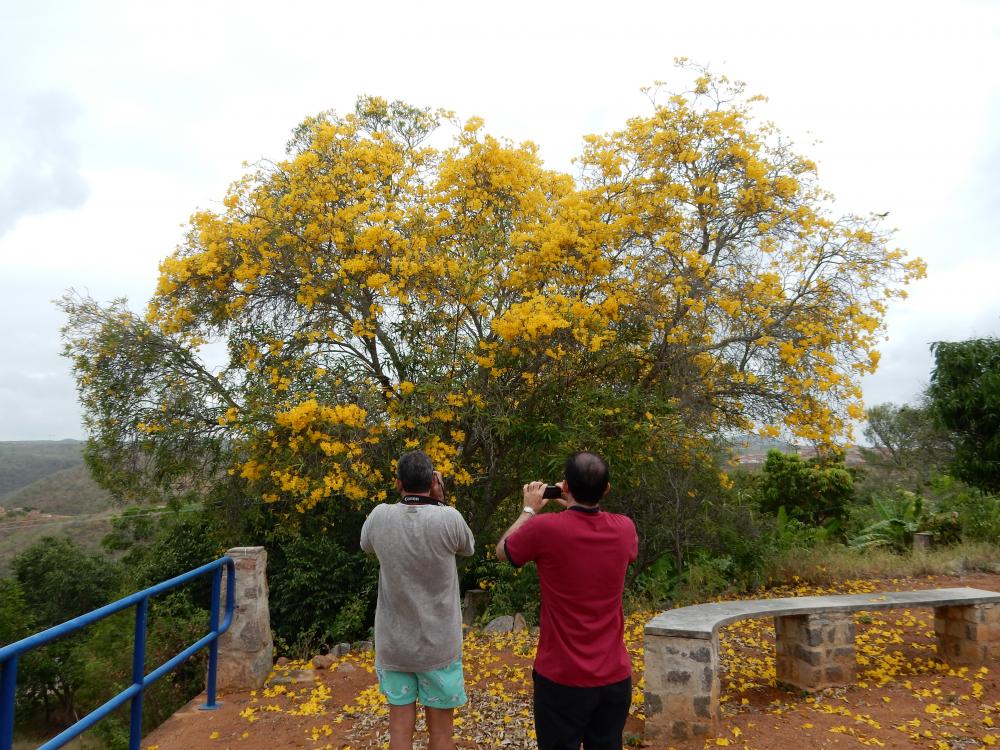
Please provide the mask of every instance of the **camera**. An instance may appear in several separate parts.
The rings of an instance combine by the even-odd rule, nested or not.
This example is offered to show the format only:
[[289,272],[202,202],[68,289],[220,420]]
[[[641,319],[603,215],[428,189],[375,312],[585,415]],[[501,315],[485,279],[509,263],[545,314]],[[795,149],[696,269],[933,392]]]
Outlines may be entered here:
[[562,497],[562,488],[558,485],[546,485],[543,495],[543,498],[548,499],[554,499]]

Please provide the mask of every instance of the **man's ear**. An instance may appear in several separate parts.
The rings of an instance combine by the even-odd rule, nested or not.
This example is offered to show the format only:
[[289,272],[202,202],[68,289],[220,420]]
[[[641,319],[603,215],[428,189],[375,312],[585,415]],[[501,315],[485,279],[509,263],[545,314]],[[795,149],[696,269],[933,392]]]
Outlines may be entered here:
[[611,489],[611,486],[610,481],[606,486],[606,487],[602,495],[602,499],[607,496]]
[[404,492],[403,487],[401,480],[397,477],[395,480],[395,487],[397,491],[401,494]]

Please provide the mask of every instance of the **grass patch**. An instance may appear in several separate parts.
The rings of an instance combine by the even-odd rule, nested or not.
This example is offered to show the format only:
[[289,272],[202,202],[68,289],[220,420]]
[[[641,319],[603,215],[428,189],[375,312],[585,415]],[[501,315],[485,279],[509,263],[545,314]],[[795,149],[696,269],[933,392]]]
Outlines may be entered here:
[[824,545],[809,549],[791,549],[776,555],[765,567],[765,572],[771,585],[784,584],[796,580],[819,585],[827,585],[836,581],[856,579],[878,579],[909,578],[930,575],[953,575],[968,572],[997,572],[1000,567],[1000,546],[983,543],[969,542],[929,551],[900,554],[882,549],[854,549],[841,545]]

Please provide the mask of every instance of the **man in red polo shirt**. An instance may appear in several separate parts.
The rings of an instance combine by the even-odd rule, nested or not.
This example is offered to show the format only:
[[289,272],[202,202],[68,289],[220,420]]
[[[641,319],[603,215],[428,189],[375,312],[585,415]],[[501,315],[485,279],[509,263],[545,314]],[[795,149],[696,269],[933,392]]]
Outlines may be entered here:
[[539,750],[580,750],[621,750],[622,734],[631,700],[631,664],[624,642],[623,588],[627,565],[636,559],[638,542],[634,523],[625,516],[602,511],[600,502],[610,489],[608,464],[595,453],[580,452],[568,457],[558,503],[566,508],[564,512],[536,515],[549,501],[543,497],[545,482],[533,482],[523,487],[523,512],[501,539],[496,548],[498,558],[519,566],[533,560],[537,566],[541,589],[540,637],[534,667],[534,718]]

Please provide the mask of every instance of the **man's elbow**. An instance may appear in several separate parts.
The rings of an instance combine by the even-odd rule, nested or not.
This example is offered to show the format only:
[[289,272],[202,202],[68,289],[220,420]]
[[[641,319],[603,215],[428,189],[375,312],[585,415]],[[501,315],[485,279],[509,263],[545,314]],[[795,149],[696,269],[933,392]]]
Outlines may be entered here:
[[496,546],[495,550],[497,559],[501,561],[509,562],[506,552],[505,546],[503,542],[499,542]]

